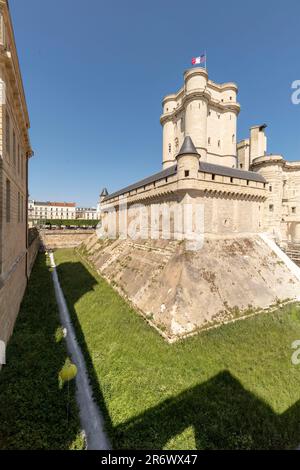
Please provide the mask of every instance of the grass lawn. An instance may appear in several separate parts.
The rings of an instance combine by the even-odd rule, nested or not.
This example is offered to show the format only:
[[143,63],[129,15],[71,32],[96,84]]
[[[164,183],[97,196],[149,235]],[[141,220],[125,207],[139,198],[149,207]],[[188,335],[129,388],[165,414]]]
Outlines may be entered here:
[[7,364],[0,373],[0,449],[78,449],[83,448],[83,439],[80,433],[80,427],[77,407],[75,399],[75,388],[74,383],[70,385],[69,418],[67,423],[67,414],[68,392],[67,385],[61,391],[58,386],[58,374],[64,364],[67,355],[64,341],[56,342],[55,336],[56,330],[60,326],[51,275],[44,255],[38,255],[16,324],[14,333],[8,345],[7,352]]
[[300,338],[300,308],[295,305],[212,330],[172,345],[167,344],[110,286],[81,260],[73,249],[66,249],[55,252],[59,276],[88,365],[96,397],[105,415],[107,429],[115,449],[131,448],[136,449],[252,449],[295,448],[300,442],[300,368],[291,364],[291,343]]

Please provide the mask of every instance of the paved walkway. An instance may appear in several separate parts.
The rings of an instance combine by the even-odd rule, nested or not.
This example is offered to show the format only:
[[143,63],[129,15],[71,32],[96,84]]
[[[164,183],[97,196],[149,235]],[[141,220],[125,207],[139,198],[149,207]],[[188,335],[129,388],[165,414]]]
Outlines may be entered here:
[[59,310],[61,322],[63,326],[67,330],[67,334],[66,338],[68,350],[72,358],[78,369],[78,373],[76,379],[77,390],[76,391],[76,397],[79,408],[81,424],[86,436],[87,446],[87,450],[110,450],[111,448],[108,438],[104,430],[104,420],[92,396],[92,390],[90,385],[85,361],[81,350],[78,344],[64,296],[63,292],[60,285],[58,277],[53,253],[50,253],[51,266],[53,270],[52,274],[56,298]]

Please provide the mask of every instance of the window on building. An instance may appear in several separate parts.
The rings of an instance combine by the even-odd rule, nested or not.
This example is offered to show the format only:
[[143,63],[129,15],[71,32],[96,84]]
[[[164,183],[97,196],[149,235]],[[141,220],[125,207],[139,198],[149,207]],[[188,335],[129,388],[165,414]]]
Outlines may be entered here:
[[15,131],[13,131],[13,164],[15,168],[16,166],[16,138]]
[[274,211],[274,206],[275,205],[271,204],[269,206],[269,211],[272,212]]
[[272,186],[270,185],[269,187],[269,191],[272,192]]
[[22,224],[24,221],[24,215],[25,211],[24,202],[24,198],[25,197],[21,196],[21,220]]
[[211,137],[208,137],[208,145],[211,145]]
[[218,114],[218,119],[220,119],[220,114]]
[[232,100],[232,96],[230,96],[230,102]]
[[18,223],[20,223],[21,219],[21,203],[20,198],[21,200],[20,193],[19,191],[18,193],[18,202],[17,200],[18,206]]
[[212,174],[212,180],[215,180],[215,174]]
[[25,163],[24,159],[25,160],[22,154],[21,155],[20,157],[21,161],[20,160],[21,168],[21,177],[23,180],[24,176],[24,167]]
[[230,182],[233,183],[233,177],[230,177]]
[[11,185],[9,180],[7,178],[6,183],[6,222],[9,223],[11,222]]
[[170,143],[168,147],[169,153],[171,153],[171,145]]
[[292,213],[295,214],[296,212],[296,207],[292,207]]
[[17,159],[18,163],[17,164],[17,171],[19,175],[20,173],[20,147],[18,144]]
[[219,149],[221,145],[221,141],[219,140],[218,140],[218,145]]
[[232,143],[236,142],[235,141],[235,134],[233,134],[232,137]]
[[9,158],[10,156],[10,118],[8,112],[6,112],[6,152],[8,156]]
[[240,164],[240,169],[244,168],[243,167],[243,164],[241,162]]
[[185,170],[185,177],[189,177],[189,170]]

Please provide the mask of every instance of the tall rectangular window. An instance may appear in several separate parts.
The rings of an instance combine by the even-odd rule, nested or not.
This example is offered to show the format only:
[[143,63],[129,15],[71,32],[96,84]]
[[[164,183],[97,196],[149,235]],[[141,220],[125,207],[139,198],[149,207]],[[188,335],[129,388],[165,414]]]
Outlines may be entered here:
[[11,187],[10,182],[7,178],[6,183],[6,222],[9,223],[11,222]]
[[20,223],[21,219],[21,196],[19,191],[18,193],[18,223]]
[[15,168],[16,166],[16,138],[15,131],[13,131],[13,164]]
[[21,196],[21,221],[23,224],[24,220],[24,198],[25,197]]
[[21,161],[20,160],[21,168],[21,177],[23,180],[24,174],[24,160],[23,155],[22,153],[20,157]]
[[10,118],[8,113],[6,110],[6,153],[10,158]]
[[17,159],[18,162],[17,167],[17,171],[19,175],[20,173],[20,157],[21,159],[20,154],[20,147],[18,144]]

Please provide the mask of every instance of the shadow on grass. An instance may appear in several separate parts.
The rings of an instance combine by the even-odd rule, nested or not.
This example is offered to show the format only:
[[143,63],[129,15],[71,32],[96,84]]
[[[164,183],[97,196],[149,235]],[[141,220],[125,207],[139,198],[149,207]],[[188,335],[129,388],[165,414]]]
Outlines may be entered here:
[[[64,363],[67,356],[66,348],[64,342],[57,343],[55,339],[55,333],[60,324],[51,275],[47,266],[45,256],[40,254],[37,259],[23,300],[12,338],[9,342],[7,349],[7,364],[0,373],[0,449],[15,449],[19,450],[40,449],[60,449],[83,448],[83,440],[80,434],[80,425],[78,411],[75,398],[75,385],[71,382],[68,399],[68,391],[66,385],[62,391],[58,386],[58,374]],[[69,418],[67,422],[67,408],[69,402]]]
[[282,415],[276,414],[269,405],[245,389],[239,381],[228,371],[224,370],[211,379],[162,402],[152,408],[120,425],[114,427],[109,414],[101,388],[83,332],[75,310],[75,304],[80,298],[93,289],[98,282],[80,261],[73,263],[61,263],[58,267],[58,275],[64,291],[73,323],[77,333],[77,337],[85,357],[95,396],[105,418],[106,428],[115,449],[162,449],[176,436],[191,428],[194,435],[196,449],[271,449],[294,448],[300,443],[300,400]]

